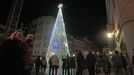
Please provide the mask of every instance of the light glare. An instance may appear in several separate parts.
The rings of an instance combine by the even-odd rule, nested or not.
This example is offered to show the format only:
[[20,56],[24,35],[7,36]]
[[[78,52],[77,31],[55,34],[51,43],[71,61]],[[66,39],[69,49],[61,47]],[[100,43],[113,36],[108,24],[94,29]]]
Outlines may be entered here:
[[108,38],[112,38],[112,33],[107,33],[107,36]]
[[58,7],[58,8],[62,8],[63,6],[63,4],[59,4]]

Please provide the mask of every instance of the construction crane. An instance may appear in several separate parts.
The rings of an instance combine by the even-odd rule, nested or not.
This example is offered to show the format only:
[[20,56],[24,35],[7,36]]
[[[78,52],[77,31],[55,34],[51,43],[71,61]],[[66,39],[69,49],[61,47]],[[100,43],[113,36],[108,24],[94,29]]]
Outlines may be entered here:
[[6,24],[7,30],[6,28],[5,33],[9,34],[10,33],[18,28],[18,24],[21,12],[24,0],[12,0],[12,4],[11,7],[8,18]]

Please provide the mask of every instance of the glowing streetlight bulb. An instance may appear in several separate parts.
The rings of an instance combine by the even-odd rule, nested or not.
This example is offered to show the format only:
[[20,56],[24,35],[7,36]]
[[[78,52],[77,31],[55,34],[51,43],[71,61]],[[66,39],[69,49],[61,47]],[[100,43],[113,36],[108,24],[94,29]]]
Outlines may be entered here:
[[76,54],[73,54],[73,58],[75,55]]
[[58,7],[58,8],[62,8],[63,6],[63,4],[59,4]]
[[111,50],[110,52],[109,50],[109,54],[112,54]]
[[107,36],[108,38],[112,38],[112,33],[107,33]]

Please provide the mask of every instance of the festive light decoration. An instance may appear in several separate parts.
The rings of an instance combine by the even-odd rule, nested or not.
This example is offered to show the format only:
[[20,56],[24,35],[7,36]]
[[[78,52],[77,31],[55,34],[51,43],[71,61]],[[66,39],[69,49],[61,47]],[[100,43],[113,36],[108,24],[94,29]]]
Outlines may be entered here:
[[47,57],[48,60],[52,55],[56,54],[60,59],[63,55],[70,55],[68,45],[66,34],[64,20],[63,21],[62,9],[61,9],[63,5],[61,4],[60,3],[58,7],[59,9],[58,14],[56,20],[53,30],[49,45],[46,57]]

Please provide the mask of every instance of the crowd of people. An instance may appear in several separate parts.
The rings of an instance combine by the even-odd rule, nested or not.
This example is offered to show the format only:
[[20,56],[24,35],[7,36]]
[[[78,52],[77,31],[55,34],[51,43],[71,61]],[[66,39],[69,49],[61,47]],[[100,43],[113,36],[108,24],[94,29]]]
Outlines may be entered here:
[[[86,75],[82,72],[86,72],[84,71],[87,70],[87,73],[85,74],[92,75],[96,75],[103,72],[104,74],[105,75],[110,75],[111,73],[111,71],[113,71],[115,75],[120,75],[127,74],[128,69],[127,65],[128,65],[127,59],[123,54],[118,52],[119,51],[115,51],[113,55],[112,53],[112,56],[106,53],[102,53],[101,55],[95,54],[91,51],[89,51],[87,55],[84,57],[83,53],[81,51],[77,51],[75,55],[75,56],[64,55],[63,54],[62,59],[59,59],[57,55],[53,55],[49,58],[48,63],[46,62],[46,64],[45,65],[45,69],[48,68],[48,71],[47,71],[49,75],[57,75],[57,72],[59,67],[61,68],[60,73],[61,71],[62,75]],[[37,58],[37,60],[39,59],[40,65],[37,65],[39,64],[35,62],[35,63],[37,66],[37,72],[38,74],[36,75],[39,75],[39,69],[42,69],[41,62],[42,64],[42,60],[39,58]],[[45,61],[48,61],[46,59],[45,59]],[[58,62],[62,62],[62,64],[60,63]]]
[[[51,56],[48,61],[48,63],[45,56],[37,56],[35,60],[34,61],[36,73],[36,75],[39,75],[39,71],[45,72],[47,67],[48,69],[49,67],[49,75],[57,75],[58,68],[62,65],[62,75],[82,75],[84,70],[86,69],[88,73],[88,75],[95,75],[101,72],[100,66],[105,75],[110,75],[112,68],[115,73],[115,75],[122,75],[121,72],[126,72],[125,74],[127,74],[127,70],[128,70],[127,65],[128,64],[127,59],[123,54],[116,51],[114,53],[111,58],[107,53],[103,53],[99,55],[92,52],[93,51],[88,51],[88,54],[84,57],[83,53],[81,51],[77,51],[75,55],[75,56],[64,55],[61,60],[56,54]],[[0,46],[0,70],[1,68],[0,72],[1,74],[10,75],[31,75],[31,71],[33,66],[32,58],[31,60],[32,54],[32,46],[31,42],[32,42],[34,36],[31,33],[23,34],[23,31],[19,30],[17,30],[3,40]],[[74,71],[75,69],[75,73],[73,73]],[[63,63],[60,63],[61,62]]]

